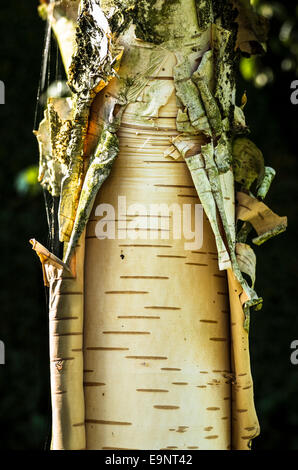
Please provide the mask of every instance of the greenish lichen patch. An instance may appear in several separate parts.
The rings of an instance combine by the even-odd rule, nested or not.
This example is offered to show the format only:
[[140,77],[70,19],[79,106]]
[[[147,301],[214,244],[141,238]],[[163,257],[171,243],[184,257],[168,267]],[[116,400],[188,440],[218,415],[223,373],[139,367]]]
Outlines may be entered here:
[[253,238],[253,240],[252,240],[255,245],[260,245],[262,244],[271,238],[276,236],[282,233],[286,230],[287,226],[287,222],[286,221],[262,234],[258,237]]
[[69,241],[73,227],[73,223],[77,207],[81,189],[81,185],[83,180],[84,167],[83,152],[84,141],[87,131],[89,111],[94,96],[88,92],[86,96],[81,95],[75,98],[75,110],[69,142],[66,151],[66,159],[69,163],[68,164],[67,174],[63,177],[60,202],[59,207],[59,233],[60,241]]
[[88,168],[82,189],[71,236],[69,241],[65,258],[65,264],[69,263],[74,250],[89,218],[95,198],[99,189],[108,176],[119,150],[118,139],[116,135],[104,128],[101,135],[98,145],[93,155],[91,156]]
[[270,188],[272,182],[276,174],[276,172],[273,168],[266,166],[264,171],[264,175],[258,186],[257,197],[263,200],[266,196]]
[[77,21],[76,36],[76,48],[69,71],[69,85],[75,93],[85,93],[95,89],[98,84],[102,81],[107,82],[109,76],[113,75],[112,62],[112,56],[109,47],[109,41],[107,35],[109,28],[108,21],[101,11],[98,0],[91,2],[88,0],[82,0],[80,13]]
[[251,140],[245,137],[239,137],[234,140],[233,145],[233,168],[235,181],[241,185],[243,189],[249,190],[256,180],[258,185],[260,185],[264,177],[265,171],[263,154]]
[[72,127],[72,123],[71,119],[63,119],[59,116],[58,111],[55,106],[57,100],[49,99],[48,102],[48,116],[50,127],[50,135],[53,158],[63,164],[68,165],[69,163],[67,156],[67,150],[71,136]]
[[216,165],[220,174],[225,173],[231,168],[232,160],[232,151],[231,140],[230,140],[225,132],[222,132],[214,151]]
[[67,162],[66,151],[70,138],[72,126],[70,104],[69,100],[64,98],[50,98],[48,102],[44,115],[44,119],[40,123],[38,131],[35,132],[39,145],[40,152],[39,173],[39,181],[44,188],[54,197],[60,196],[62,180],[67,170],[68,160]]
[[105,12],[109,17],[109,22],[113,33],[117,36],[126,31],[131,24],[134,25],[136,37],[143,41],[154,44],[161,44],[174,39],[186,37],[198,33],[199,28],[198,25],[194,0],[104,0],[101,3]]
[[172,16],[175,11],[180,4],[180,0],[165,0],[158,2],[155,0],[138,0],[137,3],[133,20],[136,27],[136,36],[144,41],[151,42],[155,44],[160,44],[170,39],[166,28],[164,28],[164,23],[169,21],[167,19]]
[[213,13],[213,3],[215,3],[211,0],[195,0],[196,7],[198,20],[198,24],[200,29],[205,29],[212,23],[214,18]]
[[222,132],[222,119],[220,111],[216,100],[212,92],[214,77],[213,56],[212,51],[207,51],[204,55],[198,68],[197,71],[192,74],[192,80],[197,86],[199,90],[201,98],[203,102],[206,112],[210,126],[215,136],[219,136]]
[[202,153],[189,157],[185,159],[189,169],[196,189],[201,202],[208,218],[214,234],[218,252],[220,269],[227,269],[231,267],[231,263],[230,256],[223,240],[217,218],[217,203],[215,199],[215,191],[218,190],[218,182],[211,173],[216,170],[213,164],[213,144],[209,143],[202,147]]
[[[191,66],[188,58],[181,59],[178,55],[178,60],[180,60],[174,69],[174,77],[176,92],[176,94],[187,111],[190,122],[193,128],[208,135],[211,135],[211,130],[201,97],[195,84],[192,80]],[[180,122],[183,122],[182,116],[180,112]]]

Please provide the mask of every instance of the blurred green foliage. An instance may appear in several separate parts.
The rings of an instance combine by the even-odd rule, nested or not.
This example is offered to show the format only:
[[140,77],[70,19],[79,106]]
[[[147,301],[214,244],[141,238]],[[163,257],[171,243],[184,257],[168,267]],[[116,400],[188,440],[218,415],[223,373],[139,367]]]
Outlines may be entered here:
[[[2,250],[0,280],[1,297],[0,338],[6,344],[6,366],[0,366],[0,449],[43,449],[48,436],[50,410],[49,403],[48,328],[46,302],[39,262],[27,242],[32,236],[47,245],[47,225],[43,198],[37,182],[38,147],[32,134],[43,42],[44,25],[36,13],[37,0],[11,0],[1,5],[0,26],[0,78],[6,84],[6,104],[0,107],[1,130],[0,151],[1,222],[0,243]],[[298,367],[290,363],[290,343],[298,337],[298,326],[295,297],[297,273],[296,248],[297,214],[296,203],[298,197],[297,174],[298,151],[297,136],[298,107],[290,103],[290,84],[298,75],[298,8],[292,0],[282,2],[253,0],[255,7],[270,19],[271,27],[267,54],[262,57],[241,59],[238,92],[240,98],[246,89],[248,100],[245,110],[252,138],[264,153],[265,163],[277,169],[277,175],[266,201],[279,215],[289,215],[289,232],[256,248],[257,260],[257,290],[265,299],[263,310],[252,314],[251,331],[251,353],[255,390],[256,405],[262,430],[261,436],[252,444],[255,449],[298,449]]]
[[39,170],[37,165],[31,165],[20,172],[17,176],[15,182],[16,189],[18,193],[24,196],[30,194],[34,196],[41,192],[41,187],[38,182],[38,176]]

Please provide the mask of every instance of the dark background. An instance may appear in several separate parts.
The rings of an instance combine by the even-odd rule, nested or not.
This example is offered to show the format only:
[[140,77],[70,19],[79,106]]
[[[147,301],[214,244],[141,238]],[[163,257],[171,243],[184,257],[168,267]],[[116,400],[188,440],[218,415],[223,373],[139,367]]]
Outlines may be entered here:
[[[48,344],[48,319],[40,264],[27,241],[33,237],[47,245],[47,226],[43,197],[36,183],[36,167],[38,163],[38,148],[32,133],[43,46],[45,25],[36,13],[36,0],[11,0],[1,4],[0,23],[0,79],[6,84],[6,104],[0,107],[0,166],[1,222],[0,238],[1,256],[0,339],[6,344],[6,366],[0,366],[0,449],[43,449],[48,439],[50,419]],[[259,450],[298,449],[298,367],[290,363],[290,343],[298,337],[297,302],[297,264],[296,247],[297,219],[296,215],[298,158],[297,133],[298,106],[290,103],[291,82],[298,78],[298,8],[293,0],[278,2],[253,1],[253,4],[272,21],[267,56],[240,62],[239,92],[247,91],[246,117],[251,129],[251,137],[264,153],[266,163],[278,171],[266,202],[274,211],[289,218],[289,227],[287,232],[256,249],[257,259],[257,290],[264,298],[264,308],[259,312],[253,313],[250,333],[252,366],[254,379],[256,405],[262,431],[261,436],[254,441],[253,448]]]

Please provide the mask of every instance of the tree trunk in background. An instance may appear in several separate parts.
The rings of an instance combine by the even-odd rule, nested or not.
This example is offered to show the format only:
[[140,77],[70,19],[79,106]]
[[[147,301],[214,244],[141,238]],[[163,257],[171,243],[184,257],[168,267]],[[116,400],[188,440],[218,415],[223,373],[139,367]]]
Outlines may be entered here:
[[[236,243],[236,224],[234,178],[231,161],[231,137],[246,130],[243,112],[236,106],[233,67],[237,48],[243,50],[255,40],[239,20],[236,28],[235,17],[249,10],[243,1],[228,2],[183,0],[124,2],[88,0],[43,3],[42,7],[57,38],[72,91],[72,100],[49,100],[45,117],[37,134],[41,153],[41,182],[52,195],[60,198],[60,238],[64,243],[64,263],[34,241],[34,246],[43,264],[45,280],[50,286],[50,344],[53,421],[52,449],[247,449],[260,430],[254,407],[247,329],[244,325],[244,306],[260,302],[241,275],[241,271],[251,274],[253,267],[239,269],[234,247],[248,251],[248,245]],[[185,232],[179,240],[174,233],[174,212],[160,213],[160,205],[173,206],[184,215],[184,221],[194,230],[196,207],[201,202],[204,208],[202,225],[196,225],[196,232],[203,230],[202,246],[191,248]],[[106,230],[116,228],[115,237],[105,238],[100,231],[104,220]],[[125,202],[125,209],[119,208],[119,201]],[[76,19],[79,5],[83,14]],[[241,213],[240,220],[251,220]],[[254,266],[254,254],[249,262]],[[130,232],[138,234],[133,240]]]

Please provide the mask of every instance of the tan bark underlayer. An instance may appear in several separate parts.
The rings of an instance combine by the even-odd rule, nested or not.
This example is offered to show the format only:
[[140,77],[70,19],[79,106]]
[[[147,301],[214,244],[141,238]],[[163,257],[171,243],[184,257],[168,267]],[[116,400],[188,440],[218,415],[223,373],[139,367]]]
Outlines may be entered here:
[[240,296],[242,289],[232,273],[218,270],[218,259],[213,234],[205,213],[203,246],[194,252],[184,250],[184,240],[174,240],[170,232],[168,240],[146,240],[148,233],[144,231],[144,239],[98,240],[94,231],[99,218],[94,211],[99,203],[109,203],[117,207],[119,195],[126,196],[128,206],[132,203],[163,203],[191,204],[194,216],[194,205],[200,203],[184,160],[164,157],[163,152],[169,145],[169,140],[177,134],[175,127],[176,105],[173,96],[161,110],[153,128],[137,127],[128,107],[124,115],[119,133],[120,153],[107,183],[103,185],[95,203],[86,232],[86,240],[81,239],[76,255],[76,278],[72,279],[66,274],[62,283],[62,270],[46,263],[52,299],[50,319],[53,426],[52,449],[247,449],[251,439],[258,433],[258,423],[254,407],[247,334],[243,328],[243,311]]
[[[146,221],[161,222],[156,210],[149,211],[148,204],[177,204],[182,210],[182,203],[191,205],[194,220],[194,205],[200,203],[185,161],[163,157],[162,151],[168,147],[170,139],[178,134],[175,128],[175,96],[162,110],[155,124],[158,129],[134,125],[129,106],[124,114],[119,134],[120,151],[108,181],[101,189],[94,206],[94,211],[99,203],[108,203],[117,208],[118,196],[126,196],[127,206],[135,203],[142,204],[148,209],[149,218],[140,213],[136,218],[145,230],[139,230],[140,238],[132,240],[126,236],[123,240],[97,240],[95,230],[98,219],[93,210],[86,233],[84,350],[84,382],[87,449],[230,449],[230,412],[231,404],[228,293],[225,273],[219,273],[217,253],[211,228],[205,215],[203,245],[199,250],[185,251],[186,238],[178,240],[173,239],[171,219],[166,239],[161,239],[160,229],[147,229]],[[129,211],[125,214],[116,213],[116,229],[123,219],[133,220],[133,214]],[[156,241],[149,238],[153,234],[157,236]]]
[[[52,304],[51,300],[50,323],[50,330],[51,346],[50,350],[51,366],[53,420],[52,449],[83,449],[88,448],[85,430],[85,413],[86,389],[92,386],[85,382],[85,390],[83,386],[83,370],[82,329],[83,319],[82,296],[79,295],[84,279],[83,271],[80,267],[84,262],[84,242],[83,238],[76,254],[77,274],[75,279],[67,278],[61,283],[62,271],[46,263],[46,268],[50,282],[50,299],[57,299],[58,303]],[[239,299],[242,289],[231,271],[228,271],[229,301],[230,306],[231,342],[232,349],[231,374],[226,376],[232,387],[232,400],[231,405],[232,415],[228,411],[229,421],[232,420],[232,449],[243,450],[247,449],[251,439],[259,434],[259,427],[253,400],[253,388],[250,367],[248,336],[243,328],[243,309]],[[59,340],[63,334],[67,335],[67,341],[63,341],[63,351]],[[93,357],[94,362],[103,369],[105,362],[98,361]],[[84,370],[85,376],[93,372],[85,366]],[[93,361],[90,352],[97,351],[90,349],[88,361]],[[194,404],[190,403],[191,407],[201,406],[199,402]],[[195,377],[199,380],[203,374],[197,373]],[[119,397],[123,396],[123,391],[118,388]],[[65,293],[73,291],[74,295]],[[226,388],[228,397],[230,391]],[[73,326],[69,329],[69,322]],[[74,310],[78,315],[73,315]],[[194,370],[200,370],[194,366]]]
[[83,325],[84,303],[84,259],[85,243],[83,234],[76,250],[74,262],[75,277],[62,268],[58,268],[46,262],[46,271],[50,286],[49,314],[50,330],[50,361],[51,383],[52,420],[52,441],[51,446],[52,450],[75,449],[86,449],[85,430],[85,403],[83,386]]

